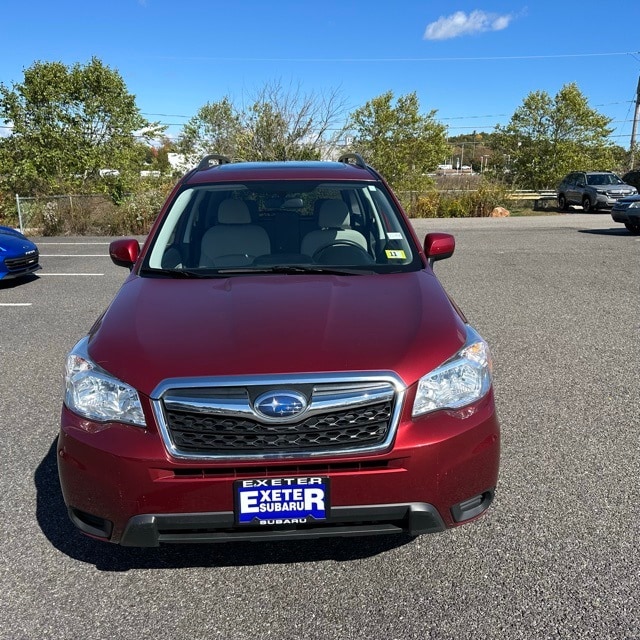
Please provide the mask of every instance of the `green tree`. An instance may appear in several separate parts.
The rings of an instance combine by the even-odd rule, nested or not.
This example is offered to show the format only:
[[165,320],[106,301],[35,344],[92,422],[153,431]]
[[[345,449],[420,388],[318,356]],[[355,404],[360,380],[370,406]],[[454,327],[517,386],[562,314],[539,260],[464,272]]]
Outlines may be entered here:
[[609,127],[611,119],[590,108],[586,99],[575,83],[565,85],[553,98],[543,90],[530,93],[513,115],[508,125],[504,127],[498,126],[491,140],[494,167],[521,188],[539,189],[553,188],[569,171],[614,168],[617,162],[617,153],[609,138],[612,131]]
[[119,179],[102,182],[105,189],[124,190],[124,177],[136,175],[144,158],[144,140],[149,141],[161,133],[163,128],[146,120],[140,113],[120,74],[106,66],[95,57],[88,64],[67,66],[59,62],[37,62],[25,71],[23,82],[9,87],[0,82],[0,119],[12,127],[12,134],[0,140],[0,160],[3,166],[4,187],[13,191],[31,195],[63,192],[71,188],[85,187],[88,180],[95,180],[101,169],[117,169],[121,175]]
[[394,106],[394,94],[390,91],[373,99],[357,110],[351,116],[350,129],[354,134],[353,149],[363,155],[369,163],[381,172],[395,191],[421,191],[428,187],[430,180],[426,174],[431,172],[448,157],[450,152],[446,137],[446,127],[435,120],[435,110],[424,115],[420,113],[419,101],[415,92],[398,98]]
[[221,153],[232,158],[252,161],[265,160],[317,159],[326,155],[341,134],[346,112],[345,104],[338,91],[331,91],[327,93],[304,93],[299,86],[285,86],[277,81],[268,83],[251,95],[241,104],[236,104],[228,96],[217,102],[206,103],[184,127],[178,142],[178,148],[192,164],[207,153]]
[[178,151],[187,157],[191,163],[196,164],[199,159],[205,155],[212,153],[216,153],[233,157],[237,155],[239,138],[242,129],[241,115],[228,97],[217,102],[207,103],[199,109],[198,113],[185,124],[181,132],[177,145]]
[[489,141],[488,133],[475,131],[470,134],[462,134],[454,136],[450,136],[448,140],[451,150],[450,155],[453,166],[457,165],[456,160],[459,160],[461,166],[465,165],[470,166],[474,172],[479,173],[483,172],[485,163],[490,156]]
[[147,170],[154,170],[159,171],[164,176],[172,177],[172,168],[169,159],[169,153],[173,153],[178,152],[174,143],[169,137],[162,137],[160,141],[156,141],[153,145],[149,145],[145,147],[145,153],[144,168]]
[[328,156],[343,132],[347,113],[345,101],[338,89],[322,93],[315,92],[305,93],[299,84],[286,86],[277,80],[266,84],[249,98],[250,107],[245,110],[243,123],[245,135],[242,140],[242,152],[247,159],[276,160],[299,160],[318,159]]

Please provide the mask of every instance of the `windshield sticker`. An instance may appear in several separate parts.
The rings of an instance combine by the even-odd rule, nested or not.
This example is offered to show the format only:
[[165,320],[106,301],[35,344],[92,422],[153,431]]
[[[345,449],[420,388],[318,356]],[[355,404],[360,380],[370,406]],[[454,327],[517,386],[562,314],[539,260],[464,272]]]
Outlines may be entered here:
[[406,259],[406,255],[404,250],[386,250],[385,253],[387,258],[390,259]]
[[388,239],[391,240],[403,240],[403,234],[399,232],[389,232],[388,235]]

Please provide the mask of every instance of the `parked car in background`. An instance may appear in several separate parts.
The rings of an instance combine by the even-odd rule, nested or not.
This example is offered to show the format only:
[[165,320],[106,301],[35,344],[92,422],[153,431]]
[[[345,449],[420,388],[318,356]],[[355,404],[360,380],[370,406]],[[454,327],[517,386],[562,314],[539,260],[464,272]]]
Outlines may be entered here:
[[38,247],[24,235],[18,231],[10,227],[0,226],[0,280],[6,280],[14,278],[23,277],[40,269]]
[[57,457],[63,495],[71,520],[87,536],[128,546],[243,540],[279,540],[392,533],[424,534],[462,525],[482,516],[492,502],[498,476],[500,439],[493,393],[490,349],[446,293],[432,270],[432,262],[452,256],[456,242],[450,234],[429,233],[421,245],[399,202],[382,177],[359,156],[350,154],[335,162],[231,162],[222,156],[208,156],[176,184],[142,248],[136,239],[118,239],[109,246],[113,262],[132,271],[108,308],[68,355]]
[[623,223],[630,232],[635,235],[640,234],[640,195],[634,195],[617,201],[613,207],[611,213],[612,219],[616,222]]
[[558,186],[557,191],[558,206],[560,210],[565,211],[572,205],[578,205],[582,207],[584,212],[591,212],[600,209],[611,209],[616,202],[621,198],[636,194],[638,192],[636,188],[626,183],[613,172],[603,171],[590,171],[586,172],[576,171],[568,174]]

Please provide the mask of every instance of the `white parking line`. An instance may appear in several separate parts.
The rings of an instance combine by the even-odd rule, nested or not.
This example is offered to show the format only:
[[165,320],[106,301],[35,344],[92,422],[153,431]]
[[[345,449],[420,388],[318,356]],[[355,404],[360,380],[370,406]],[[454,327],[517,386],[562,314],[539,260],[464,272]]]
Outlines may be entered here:
[[0,306],[5,307],[17,307],[32,306],[32,303],[0,303]]
[[40,254],[40,257],[52,258],[57,257],[109,257],[109,254]]
[[60,273],[42,272],[38,272],[38,277],[47,276],[104,276],[104,273]]

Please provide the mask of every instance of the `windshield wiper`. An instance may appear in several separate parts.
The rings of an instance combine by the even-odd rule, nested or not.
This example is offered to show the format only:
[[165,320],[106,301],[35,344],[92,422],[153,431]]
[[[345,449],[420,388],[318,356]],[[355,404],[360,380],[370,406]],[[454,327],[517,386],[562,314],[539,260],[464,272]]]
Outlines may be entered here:
[[371,270],[351,268],[330,267],[311,265],[272,265],[274,266],[254,267],[245,267],[218,269],[216,274],[224,275],[263,274],[316,274],[339,275],[362,275],[376,273]]
[[140,270],[140,275],[158,275],[167,276],[175,278],[202,278],[213,277],[210,273],[204,273],[199,271],[184,269],[149,268],[144,268]]

